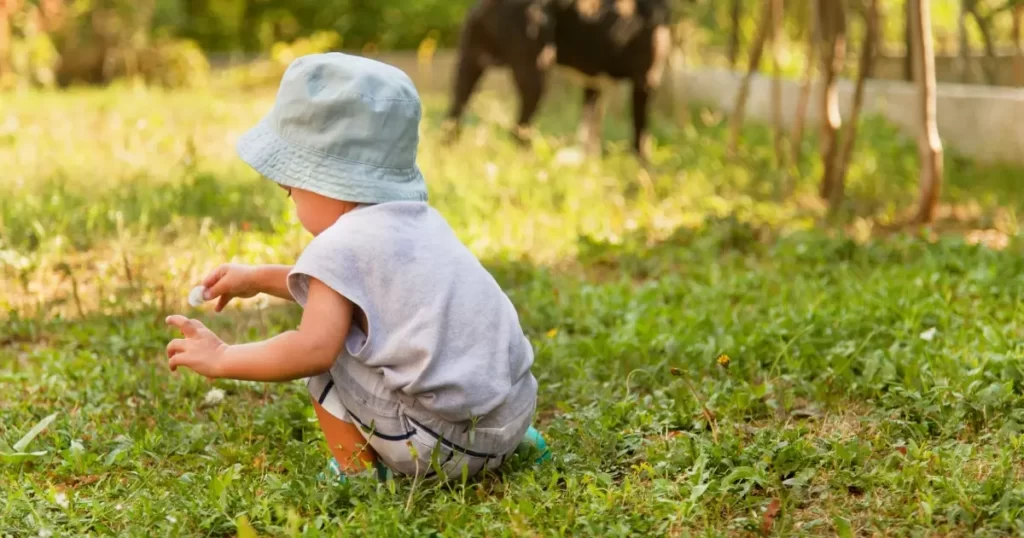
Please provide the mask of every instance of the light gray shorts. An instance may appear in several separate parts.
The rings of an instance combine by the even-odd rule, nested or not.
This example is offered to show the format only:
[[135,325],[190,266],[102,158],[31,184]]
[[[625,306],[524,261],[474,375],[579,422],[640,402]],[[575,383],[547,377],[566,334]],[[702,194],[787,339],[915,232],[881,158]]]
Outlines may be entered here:
[[414,399],[398,393],[385,386],[382,375],[350,360],[337,362],[328,372],[307,379],[307,386],[311,397],[320,403],[329,413],[343,421],[356,424],[383,463],[395,474],[430,478],[442,473],[451,478],[459,478],[464,474],[473,476],[485,470],[496,470],[514,452],[531,423],[535,408],[535,400],[526,405],[520,405],[522,411],[507,414],[500,409],[473,423],[452,423],[433,416]]

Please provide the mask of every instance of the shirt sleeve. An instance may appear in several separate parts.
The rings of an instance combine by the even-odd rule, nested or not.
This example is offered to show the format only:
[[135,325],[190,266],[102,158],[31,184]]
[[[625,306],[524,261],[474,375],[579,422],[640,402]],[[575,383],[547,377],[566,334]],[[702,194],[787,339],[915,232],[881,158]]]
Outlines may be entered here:
[[[366,301],[367,293],[367,273],[364,261],[358,257],[358,249],[352,249],[345,240],[345,234],[333,229],[328,229],[312,241],[299,257],[288,277],[287,282],[289,291],[298,303],[304,307],[308,300],[309,281],[311,277],[320,281],[331,289],[349,300],[366,314],[368,323],[365,341],[360,349],[348,349],[353,356],[363,356],[369,352],[375,319]],[[352,330],[358,328],[352,324]]]

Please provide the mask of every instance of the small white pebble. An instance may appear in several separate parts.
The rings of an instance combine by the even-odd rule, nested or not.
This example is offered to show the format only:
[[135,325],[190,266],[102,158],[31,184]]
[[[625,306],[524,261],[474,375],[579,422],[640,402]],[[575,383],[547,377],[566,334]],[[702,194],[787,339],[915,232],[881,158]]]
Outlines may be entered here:
[[116,511],[121,511],[124,509],[123,505],[119,503],[114,507]]
[[69,502],[65,493],[63,492],[57,492],[54,497],[55,503],[62,508],[66,508],[69,506]]
[[203,404],[210,406],[219,404],[223,401],[225,396],[225,392],[221,389],[217,388],[212,388],[205,396]]
[[933,327],[923,332],[919,335],[922,340],[927,341],[932,341],[937,333],[937,329]]
[[188,299],[189,304],[194,307],[198,307],[205,301],[204,294],[206,290],[204,286],[200,285],[193,288],[192,289],[189,294]]
[[173,524],[177,522],[177,520],[175,516],[171,515],[167,515],[166,518],[167,521]]
[[49,538],[54,534],[48,529],[44,528],[40,528],[38,532],[38,536],[41,538]]

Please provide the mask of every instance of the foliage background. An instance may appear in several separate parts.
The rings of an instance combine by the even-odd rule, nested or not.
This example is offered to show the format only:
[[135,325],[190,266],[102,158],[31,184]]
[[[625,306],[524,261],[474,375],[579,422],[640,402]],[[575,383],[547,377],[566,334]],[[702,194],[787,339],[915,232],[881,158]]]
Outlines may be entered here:
[[[328,2],[298,0],[5,0],[0,1],[0,87],[108,82],[121,76],[141,76],[147,81],[173,86],[204,84],[211,59],[217,62],[270,54],[276,45],[327,35],[330,47],[362,51],[414,49],[426,40],[441,48],[457,45],[461,22],[474,0],[341,0]],[[730,37],[730,2],[702,0],[674,0],[678,39],[707,56],[727,48]],[[957,18],[961,0],[933,0],[933,20],[937,52],[955,55],[958,44]],[[977,0],[979,12],[991,15],[987,24],[997,47],[1004,49],[1013,44],[1011,6],[1019,0]],[[892,54],[903,54],[905,0],[882,2],[882,50]],[[805,36],[809,14],[808,1],[787,0],[786,34],[793,42]],[[754,36],[759,0],[740,0],[740,50]],[[976,24],[967,24],[967,41],[975,48],[981,48],[981,32]],[[803,48],[788,46],[784,61],[795,66]],[[858,38],[861,17],[851,17],[851,44]],[[854,13],[864,10],[860,0],[849,0],[848,7]]]

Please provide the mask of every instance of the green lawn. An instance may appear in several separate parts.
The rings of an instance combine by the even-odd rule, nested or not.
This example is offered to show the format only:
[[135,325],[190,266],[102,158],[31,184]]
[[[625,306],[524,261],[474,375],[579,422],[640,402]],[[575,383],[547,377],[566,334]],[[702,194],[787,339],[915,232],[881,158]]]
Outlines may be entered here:
[[[516,150],[499,127],[513,113],[492,95],[481,95],[461,143],[447,150],[436,143],[443,96],[429,97],[420,158],[435,204],[506,288],[535,347],[540,402],[537,423],[554,451],[553,461],[536,467],[516,461],[500,476],[442,484],[356,480],[341,486],[317,482],[328,457],[302,384],[215,383],[227,393],[222,404],[203,405],[210,383],[190,373],[172,374],[166,369],[164,314],[177,311],[197,315],[231,342],[260,338],[296,324],[298,307],[253,299],[221,315],[186,307],[187,290],[216,262],[289,262],[307,242],[282,192],[233,158],[234,138],[268,108],[274,94],[165,93],[111,89],[61,94],[4,95],[0,110],[0,423],[0,535],[236,535],[243,517],[262,535],[670,536],[773,533],[779,535],[992,535],[1024,532],[1024,389],[1020,209],[1013,168],[979,167],[949,156],[943,220],[935,229],[881,234],[880,229],[914,204],[915,147],[877,120],[868,120],[849,180],[850,203],[838,224],[824,225],[814,183],[820,166],[809,157],[791,184],[773,163],[770,131],[750,126],[738,160],[726,160],[722,117],[696,108],[685,127],[658,122],[654,174],[643,174],[627,154],[628,126],[611,107],[605,161],[575,164],[567,153],[578,109],[571,101],[548,101],[533,152]],[[53,422],[26,446],[14,446],[34,425],[53,413]],[[973,244],[983,229],[993,248]]]

